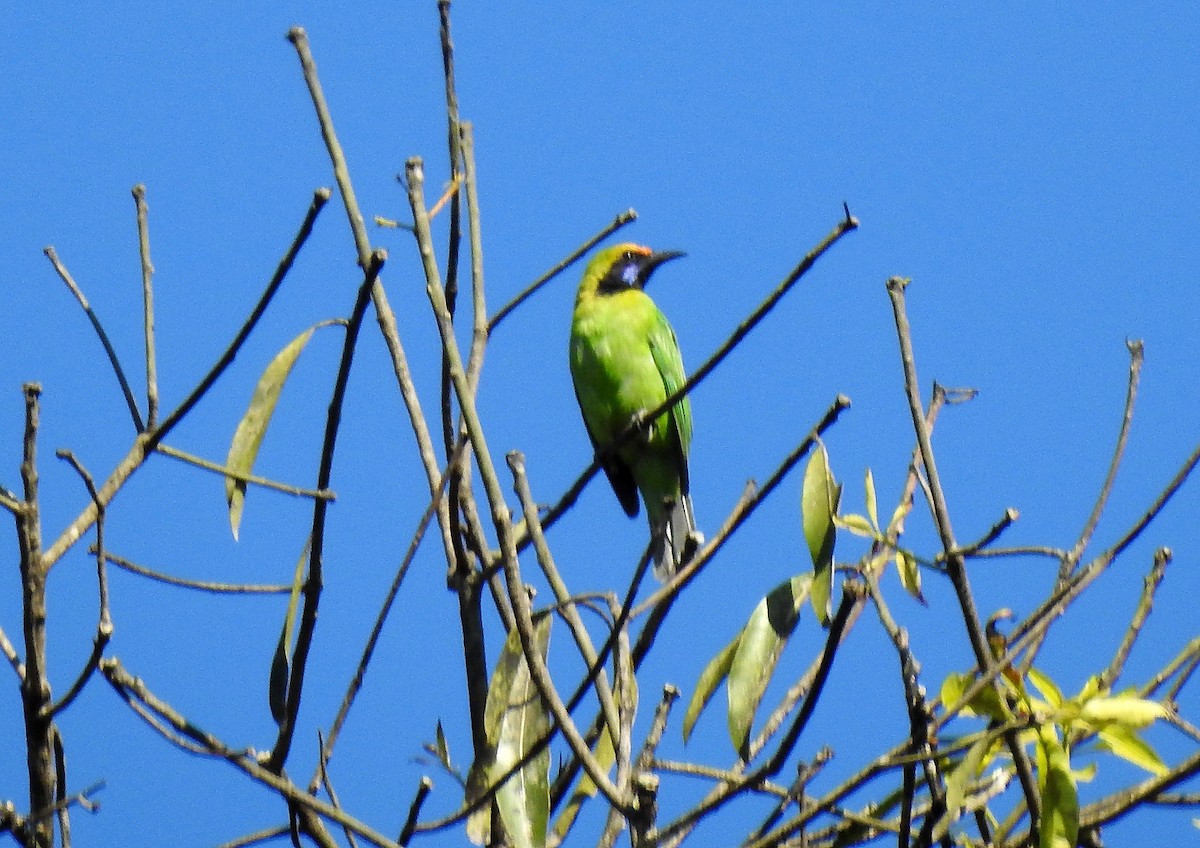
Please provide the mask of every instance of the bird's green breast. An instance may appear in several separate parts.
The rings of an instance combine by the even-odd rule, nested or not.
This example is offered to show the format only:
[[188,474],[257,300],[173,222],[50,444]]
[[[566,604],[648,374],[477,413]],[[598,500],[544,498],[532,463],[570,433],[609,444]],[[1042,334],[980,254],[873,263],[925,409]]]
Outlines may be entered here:
[[[666,397],[666,389],[648,342],[657,322],[663,320],[654,303],[642,291],[631,289],[623,292],[579,298],[574,311],[570,347],[570,367],[585,421],[593,436],[602,444],[610,440],[627,426],[634,414],[655,409]],[[663,414],[656,423],[648,437],[649,447],[666,447],[668,415]]]

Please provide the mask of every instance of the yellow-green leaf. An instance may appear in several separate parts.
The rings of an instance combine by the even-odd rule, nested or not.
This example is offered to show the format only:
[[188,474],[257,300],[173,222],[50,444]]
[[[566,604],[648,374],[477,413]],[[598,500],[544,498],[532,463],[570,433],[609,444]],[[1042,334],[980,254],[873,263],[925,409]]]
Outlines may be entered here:
[[[986,686],[974,697],[962,711],[963,716],[977,715],[1001,721],[1007,720],[1010,716],[1010,712],[993,686]],[[974,683],[976,678],[972,675],[963,673],[952,673],[946,677],[941,686],[940,695],[944,709],[948,710],[954,706]]]
[[902,585],[908,593],[922,603],[926,603],[921,588],[921,575],[918,562],[910,552],[897,548],[895,554],[895,560],[898,574]]
[[865,479],[864,484],[867,515],[873,528],[878,531],[879,526],[877,508],[876,493],[871,470],[868,466],[865,473]]
[[[283,387],[298,357],[311,337],[315,328],[310,327],[299,335],[277,354],[264,371],[256,386],[247,410],[237,427],[232,439],[226,465],[230,469],[244,475],[250,474]],[[238,537],[247,485],[244,481],[226,476],[225,485],[232,531],[235,541]]]
[[1074,848],[1077,842],[1079,819],[1078,797],[1067,754],[1052,726],[1045,723],[1038,728],[1038,739],[1037,752],[1039,787],[1041,794],[1041,815],[1039,821],[1040,848]]
[[1153,748],[1138,735],[1134,729],[1127,725],[1113,724],[1098,731],[1099,745],[1125,760],[1134,764],[1157,776],[1167,773],[1168,768]]
[[[518,634],[515,630],[508,637],[489,691],[484,715],[496,718],[495,755],[489,771],[490,782],[497,781],[523,758],[530,749],[549,732],[551,723],[548,710],[539,695],[525,661]],[[547,747],[518,770],[496,791],[496,802],[506,830],[515,848],[540,848],[545,845],[550,801],[549,784],[550,753]],[[544,658],[549,641],[551,618],[542,614],[536,622],[535,638],[539,652]]]
[[300,595],[305,581],[311,538],[306,543],[295,568],[289,603],[271,666],[269,685],[269,705],[273,719],[280,725],[287,715],[287,695],[290,673],[291,650]]
[[876,538],[878,534],[867,518],[859,514],[852,513],[833,517],[835,524],[859,536],[872,539]]
[[1081,705],[1080,718],[1092,724],[1103,724],[1114,723],[1134,728],[1142,728],[1167,715],[1166,709],[1158,702],[1131,695],[1119,695],[1107,697],[1096,697],[1088,699]]
[[1061,708],[1066,700],[1060,689],[1048,675],[1035,668],[1031,667],[1028,671],[1028,680],[1035,687],[1051,708],[1056,710]]
[[741,634],[728,674],[728,692],[729,704],[728,723],[730,735],[735,748],[743,758],[747,760],[750,731],[755,713],[772,675],[779,657],[799,618],[800,610],[809,593],[813,577],[808,574],[802,574],[785,581],[770,591],[755,608]]
[[699,678],[686,710],[682,728],[683,739],[686,744],[690,738],[691,732],[701,713],[722,681],[727,677],[741,638],[741,631],[706,665]]
[[826,448],[819,440],[807,464],[801,493],[802,525],[814,568],[814,576],[811,592],[812,605],[822,626],[828,623],[831,613],[833,558],[836,535],[834,517],[837,513],[841,489],[836,483],[830,470]]

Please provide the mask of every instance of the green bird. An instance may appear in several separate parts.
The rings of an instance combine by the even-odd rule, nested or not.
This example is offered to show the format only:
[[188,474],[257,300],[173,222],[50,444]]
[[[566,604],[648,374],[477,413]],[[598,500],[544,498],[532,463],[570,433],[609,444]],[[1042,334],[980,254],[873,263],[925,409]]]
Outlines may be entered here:
[[[651,274],[663,263],[684,255],[677,251],[654,252],[640,245],[624,243],[599,251],[586,266],[575,300],[570,339],[570,365],[577,401],[594,448],[598,451],[608,446],[634,421],[650,413],[687,381],[677,339],[665,316],[643,290]],[[621,505],[630,518],[639,514],[638,491],[644,500],[653,540],[654,574],[666,581],[683,563],[691,536],[698,540],[689,492],[688,454],[692,431],[690,404],[686,395],[602,460],[603,467]]]

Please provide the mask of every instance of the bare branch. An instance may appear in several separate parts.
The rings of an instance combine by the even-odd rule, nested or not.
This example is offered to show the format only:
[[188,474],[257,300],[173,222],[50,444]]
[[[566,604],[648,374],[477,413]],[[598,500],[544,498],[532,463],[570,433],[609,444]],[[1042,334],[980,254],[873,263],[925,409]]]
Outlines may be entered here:
[[615,217],[612,222],[552,268],[528,286],[510,301],[498,310],[496,314],[488,321],[487,330],[489,334],[514,310],[535,294],[548,283],[576,262],[607,237],[628,224],[636,220],[637,214],[635,210],[629,209]]
[[59,276],[67,286],[87,316],[104,348],[107,356],[120,385],[137,432],[142,432],[145,428],[140,411],[117,354],[110,341],[98,317],[80,288],[60,260],[53,246],[47,246],[43,251]]
[[132,192],[136,207],[144,307],[145,356],[147,379],[147,418],[146,427],[152,430],[156,427],[158,414],[158,388],[155,333],[155,320],[152,277],[154,269],[151,261],[148,226],[148,211],[145,196],[146,190],[144,184],[139,183],[133,187]]

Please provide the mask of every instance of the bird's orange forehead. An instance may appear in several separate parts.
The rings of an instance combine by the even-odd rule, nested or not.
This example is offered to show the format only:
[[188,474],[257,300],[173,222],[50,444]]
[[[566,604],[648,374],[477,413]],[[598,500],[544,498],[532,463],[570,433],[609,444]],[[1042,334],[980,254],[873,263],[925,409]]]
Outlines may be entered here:
[[626,243],[616,246],[619,250],[647,256],[651,255],[653,251],[649,247],[633,243]]

